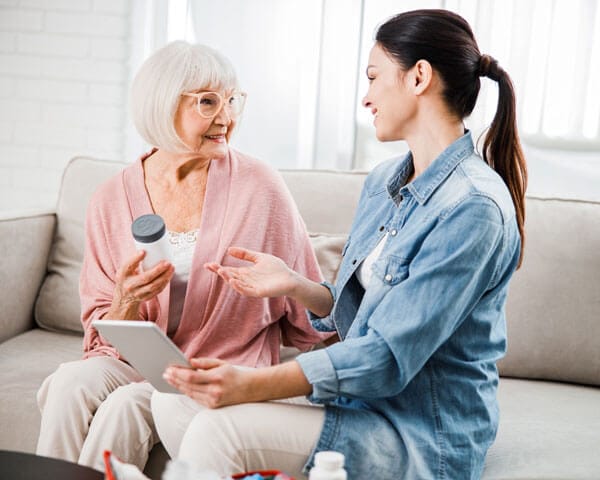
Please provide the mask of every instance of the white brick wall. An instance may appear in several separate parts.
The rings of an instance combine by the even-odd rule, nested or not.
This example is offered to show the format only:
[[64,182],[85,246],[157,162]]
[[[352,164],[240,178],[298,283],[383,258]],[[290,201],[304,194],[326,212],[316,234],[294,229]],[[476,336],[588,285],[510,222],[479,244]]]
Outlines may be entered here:
[[122,161],[125,142],[127,84],[129,73],[131,0],[0,0],[0,211],[24,208],[54,208],[63,167],[75,155],[90,155]]

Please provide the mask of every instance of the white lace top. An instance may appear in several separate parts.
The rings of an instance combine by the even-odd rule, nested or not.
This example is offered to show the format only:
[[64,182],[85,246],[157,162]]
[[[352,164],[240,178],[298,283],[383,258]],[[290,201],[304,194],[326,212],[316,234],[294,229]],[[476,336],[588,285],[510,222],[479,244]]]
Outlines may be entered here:
[[179,325],[183,309],[190,272],[199,229],[186,232],[176,232],[168,231],[169,240],[171,247],[171,252],[173,264],[175,268],[175,272],[171,280],[170,287],[169,319],[167,332],[171,337]]

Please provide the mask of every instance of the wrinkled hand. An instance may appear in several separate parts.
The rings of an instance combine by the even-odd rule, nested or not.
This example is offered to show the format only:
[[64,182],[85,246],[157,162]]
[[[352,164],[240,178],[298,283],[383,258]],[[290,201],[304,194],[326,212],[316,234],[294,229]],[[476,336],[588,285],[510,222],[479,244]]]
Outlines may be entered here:
[[243,295],[253,297],[277,297],[289,295],[296,285],[297,274],[292,270],[280,259],[272,255],[235,247],[230,247],[227,253],[236,258],[250,262],[252,265],[245,267],[233,267],[223,266],[217,263],[205,263],[205,268],[217,274],[227,282],[234,290]]
[[200,404],[210,408],[216,408],[241,403],[248,400],[247,394],[248,378],[252,369],[236,367],[221,360],[209,358],[190,359],[191,368],[173,365],[167,368],[163,376],[167,382]]
[[151,299],[160,293],[168,284],[174,273],[174,269],[173,265],[166,261],[161,261],[150,270],[142,272],[139,271],[139,266],[145,255],[145,251],[139,251],[118,270],[116,275],[113,299],[109,315],[115,318],[137,318],[137,313],[140,303]]

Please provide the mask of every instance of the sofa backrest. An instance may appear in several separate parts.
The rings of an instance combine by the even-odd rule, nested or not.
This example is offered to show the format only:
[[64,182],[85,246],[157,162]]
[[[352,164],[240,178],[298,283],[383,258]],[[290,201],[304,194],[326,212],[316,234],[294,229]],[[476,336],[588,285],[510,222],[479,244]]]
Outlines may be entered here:
[[[507,307],[508,349],[506,357],[498,363],[501,375],[600,385],[600,215],[600,203],[527,198],[527,240],[523,266],[515,275],[511,284]],[[35,310],[36,321],[42,328],[81,332],[78,292],[78,278],[83,251],[85,210],[91,194],[97,185],[122,169],[124,164],[79,157],[71,161],[64,174],[57,210],[57,226],[46,278],[39,294]],[[361,173],[302,170],[287,170],[282,173],[305,221],[324,274],[330,281],[334,279],[365,175]]]
[[[40,327],[51,330],[82,332],[78,288],[79,275],[83,254],[85,213],[90,198],[97,186],[126,167],[126,164],[76,156],[68,165],[63,175],[57,207],[57,226],[48,265],[48,273],[42,285],[35,307],[35,319]],[[365,174],[345,172],[286,170],[281,173],[297,203],[301,215],[306,221],[308,231],[324,276],[330,281],[335,280],[342,248],[346,240]]]
[[97,186],[126,166],[121,163],[98,160],[82,157],[76,157],[69,162],[63,174],[56,211],[57,221],[52,248],[48,263],[48,272],[40,290],[36,303],[34,312],[35,320],[40,327],[50,330],[82,332],[78,286],[84,246],[84,222],[88,201]]
[[507,307],[508,350],[505,358],[498,363],[502,375],[523,378],[555,380],[586,384],[600,385],[600,203],[567,200],[528,198],[526,206],[526,237],[524,261],[521,269],[516,272],[511,282]]
[[300,214],[305,221],[316,256],[324,276],[330,283],[335,280],[341,259],[341,252],[349,232],[366,173],[316,170],[282,170],[282,175],[298,207]]

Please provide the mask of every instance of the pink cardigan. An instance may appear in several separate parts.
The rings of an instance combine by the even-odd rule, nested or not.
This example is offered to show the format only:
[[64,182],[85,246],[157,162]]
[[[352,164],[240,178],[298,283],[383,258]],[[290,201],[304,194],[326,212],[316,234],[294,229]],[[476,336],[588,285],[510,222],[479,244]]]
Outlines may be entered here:
[[[245,263],[224,254],[229,246],[238,246],[275,255],[283,259],[291,268],[316,281],[321,281],[322,277],[303,222],[288,190],[279,174],[261,162],[230,149],[227,159],[211,161],[197,244],[193,259],[181,321],[172,338],[188,358],[199,356],[217,357],[239,365],[264,366],[279,362],[280,340],[303,351],[326,337],[313,329],[302,306],[287,298],[258,299],[240,296],[216,275],[203,268],[204,263],[214,261],[229,265]],[[136,252],[130,231],[132,220],[143,214],[154,213],[145,186],[142,158],[104,183],[92,196],[86,216],[86,244],[80,280],[80,293],[84,334],[84,358],[99,355],[121,356],[91,325],[91,320],[102,318],[109,309],[113,294],[116,270]],[[168,324],[169,290],[168,286],[155,298],[142,304],[140,309],[143,319],[154,322],[165,332]]]

